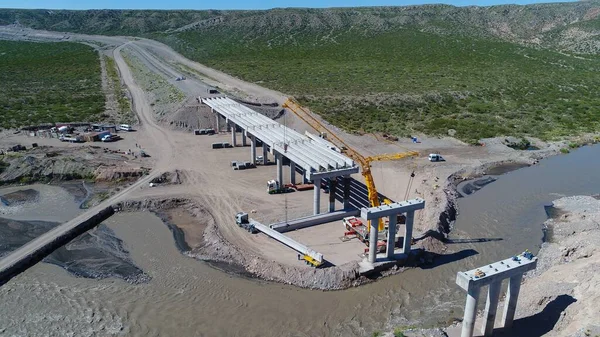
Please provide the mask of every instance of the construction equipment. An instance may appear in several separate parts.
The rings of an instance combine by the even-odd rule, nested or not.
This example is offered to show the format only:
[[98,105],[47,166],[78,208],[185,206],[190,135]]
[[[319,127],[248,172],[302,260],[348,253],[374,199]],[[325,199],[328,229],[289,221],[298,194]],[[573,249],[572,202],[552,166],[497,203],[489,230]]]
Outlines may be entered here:
[[293,191],[293,189],[287,186],[280,186],[279,182],[275,180],[269,180],[267,183],[267,192],[270,194],[276,194],[287,193]]
[[[326,139],[332,143],[337,147],[341,149],[342,153],[348,156],[355,161],[359,163],[368,191],[368,198],[372,208],[382,205],[379,197],[371,171],[370,163],[374,161],[391,160],[396,160],[412,156],[417,156],[420,154],[415,151],[409,151],[401,153],[380,155],[368,157],[365,157],[352,148],[336,134],[326,127],[308,111],[304,108],[296,101],[290,97],[282,106],[290,110],[306,123],[322,135],[326,135]],[[379,221],[379,230],[384,230],[384,222],[382,218]],[[391,203],[391,200],[384,200],[384,203]],[[370,223],[368,223],[366,228],[370,229]]]
[[249,220],[248,213],[242,212],[238,212],[235,217],[236,224],[240,227],[245,229],[250,232],[250,233],[255,234],[259,232],[255,227],[254,225],[249,222]]

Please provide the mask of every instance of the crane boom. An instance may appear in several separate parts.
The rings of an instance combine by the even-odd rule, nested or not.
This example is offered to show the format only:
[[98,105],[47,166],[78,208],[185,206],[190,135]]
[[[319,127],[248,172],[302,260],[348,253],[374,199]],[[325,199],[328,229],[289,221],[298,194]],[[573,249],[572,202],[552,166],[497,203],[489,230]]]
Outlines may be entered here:
[[[381,205],[379,197],[371,171],[371,167],[370,163],[374,161],[392,160],[396,160],[412,156],[417,156],[419,152],[411,151],[393,154],[385,154],[365,157],[351,147],[343,140],[324,125],[296,101],[291,97],[282,106],[290,110],[302,120],[320,133],[324,132],[332,137],[327,139],[341,149],[343,153],[347,155],[361,166],[361,174],[363,175],[368,192],[368,197],[371,207],[376,207]],[[384,230],[384,221],[379,218],[379,230]]]

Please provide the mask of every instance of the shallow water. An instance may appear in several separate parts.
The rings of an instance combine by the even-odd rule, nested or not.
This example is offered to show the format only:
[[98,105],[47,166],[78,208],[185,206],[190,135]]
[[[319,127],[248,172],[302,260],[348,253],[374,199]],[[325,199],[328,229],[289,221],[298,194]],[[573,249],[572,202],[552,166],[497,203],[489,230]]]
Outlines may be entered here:
[[144,336],[174,335],[189,336],[368,336],[375,330],[391,329],[395,326],[418,324],[442,324],[450,317],[461,317],[465,294],[454,283],[456,272],[477,267],[512,255],[527,249],[537,252],[542,241],[542,224],[546,218],[544,206],[564,195],[599,193],[600,146],[583,148],[571,153],[547,159],[534,166],[505,174],[472,195],[458,200],[460,212],[445,255],[437,259],[435,267],[419,268],[357,288],[333,292],[312,291],[233,276],[211,268],[205,263],[186,257],[177,250],[168,227],[150,213],[118,214],[106,222],[123,241],[134,262],[153,278],[146,284],[134,285],[115,279],[93,280],[72,277],[63,270],[47,264],[39,264],[0,288],[0,325],[9,335],[26,336],[47,335],[47,331],[57,331],[57,335],[121,335]]

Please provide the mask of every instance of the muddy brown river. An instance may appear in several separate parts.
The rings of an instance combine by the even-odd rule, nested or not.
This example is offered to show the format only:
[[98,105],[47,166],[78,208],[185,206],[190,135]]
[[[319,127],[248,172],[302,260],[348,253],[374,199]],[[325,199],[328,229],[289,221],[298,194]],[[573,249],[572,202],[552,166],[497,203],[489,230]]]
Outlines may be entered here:
[[[118,214],[105,223],[123,243],[135,264],[151,277],[147,283],[132,284],[117,278],[95,279],[76,277],[56,265],[40,263],[0,288],[0,335],[17,336],[321,336],[366,336],[376,330],[383,331],[399,326],[444,324],[449,318],[462,316],[464,294],[454,284],[456,272],[504,258],[528,248],[537,252],[542,241],[542,224],[546,218],[544,206],[564,195],[600,193],[600,146],[582,148],[572,153],[543,160],[538,165],[505,174],[472,195],[458,200],[460,211],[446,254],[437,259],[437,265],[411,270],[358,288],[332,292],[312,291],[230,275],[184,255],[178,251],[168,228],[152,213]],[[46,220],[42,213],[36,213],[35,220]]]

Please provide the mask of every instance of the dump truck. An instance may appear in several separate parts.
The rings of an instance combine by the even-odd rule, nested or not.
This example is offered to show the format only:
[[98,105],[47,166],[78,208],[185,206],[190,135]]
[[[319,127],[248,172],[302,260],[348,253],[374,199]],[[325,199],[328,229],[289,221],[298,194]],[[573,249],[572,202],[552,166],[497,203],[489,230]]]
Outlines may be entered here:
[[253,234],[259,233],[258,232],[258,231],[255,227],[255,226],[250,223],[248,213],[242,212],[238,212],[235,217],[236,224],[241,228],[243,228]]

